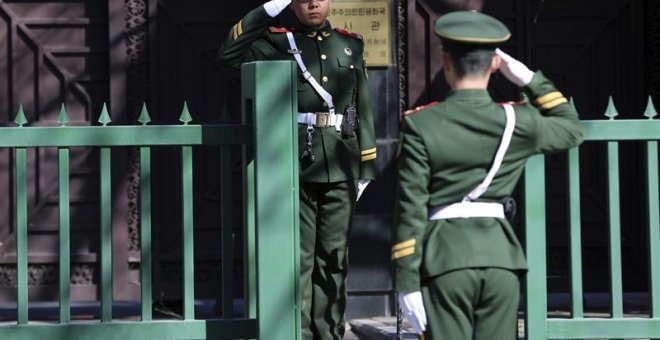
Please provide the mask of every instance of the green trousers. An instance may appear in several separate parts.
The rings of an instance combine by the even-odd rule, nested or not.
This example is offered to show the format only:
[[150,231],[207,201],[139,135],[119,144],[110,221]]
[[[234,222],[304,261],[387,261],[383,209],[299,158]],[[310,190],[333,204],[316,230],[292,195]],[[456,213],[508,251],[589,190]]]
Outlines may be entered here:
[[345,331],[346,286],[345,282],[348,268],[347,245],[356,198],[356,183],[351,182],[319,183],[300,183],[300,244],[301,302],[301,332],[303,340],[341,340]]
[[458,270],[434,277],[423,283],[422,292],[427,318],[426,340],[517,340],[517,314],[519,299],[519,278],[516,272],[498,268],[475,268]]

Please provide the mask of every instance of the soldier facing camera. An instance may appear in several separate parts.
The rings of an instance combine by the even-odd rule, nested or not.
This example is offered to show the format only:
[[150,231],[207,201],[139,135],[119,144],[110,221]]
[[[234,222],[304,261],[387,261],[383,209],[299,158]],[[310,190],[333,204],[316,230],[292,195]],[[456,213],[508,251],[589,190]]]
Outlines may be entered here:
[[[369,182],[375,178],[376,147],[372,110],[367,88],[366,69],[363,53],[364,47],[361,35],[333,27],[327,19],[332,0],[273,0],[251,11],[232,27],[219,53],[220,60],[226,65],[238,67],[241,63],[260,60],[292,60],[298,64],[298,132],[300,156],[300,259],[302,310],[301,321],[303,339],[341,339],[345,331],[344,313],[346,305],[347,245],[355,203]],[[269,26],[274,17],[278,16],[287,7],[291,7],[299,23],[291,28]]]

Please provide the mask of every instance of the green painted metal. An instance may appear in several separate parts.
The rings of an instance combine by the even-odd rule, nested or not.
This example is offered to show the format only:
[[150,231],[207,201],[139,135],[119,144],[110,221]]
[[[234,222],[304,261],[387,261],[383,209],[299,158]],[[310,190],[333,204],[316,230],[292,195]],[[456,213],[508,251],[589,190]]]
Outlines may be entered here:
[[221,192],[221,256],[221,288],[222,294],[221,298],[222,314],[224,318],[233,318],[233,300],[234,296],[233,289],[233,264],[234,258],[233,254],[234,248],[233,244],[234,240],[233,235],[233,217],[232,188],[233,179],[231,161],[231,148],[222,146],[220,150]]
[[154,146],[177,145],[208,145],[231,144],[252,144],[252,131],[250,126],[224,125],[205,126],[201,125],[182,125],[176,126],[72,126],[64,128],[58,127],[30,127],[29,129],[17,127],[2,128],[3,138],[0,138],[0,148],[33,147],[65,147],[106,146],[110,147],[123,146]]
[[151,119],[147,109],[146,103],[143,103],[140,115],[139,114],[138,121],[143,124],[141,125],[146,125],[151,122]]
[[68,113],[67,115],[66,109],[64,103],[62,103],[61,106],[57,120],[58,123],[62,126],[66,126],[67,123],[68,125],[69,120]]
[[19,104],[19,109],[14,121],[14,123],[20,127],[21,127],[27,123],[28,122],[26,117],[24,111],[22,104],[20,106]]
[[[299,269],[297,132],[296,111],[296,68],[293,62],[264,62],[245,65],[243,81],[245,100],[244,116],[253,116],[254,125],[188,125],[192,118],[185,103],[180,126],[146,126],[151,120],[145,104],[139,119],[141,126],[109,126],[111,119],[105,104],[98,120],[101,126],[67,126],[69,120],[63,104],[58,119],[59,127],[22,127],[28,122],[21,106],[15,120],[18,127],[0,128],[0,147],[15,149],[17,266],[18,277],[17,310],[17,325],[0,325],[0,338],[83,338],[106,339],[129,338],[147,339],[236,338],[254,338],[280,340],[300,339],[299,289],[298,284]],[[246,201],[243,217],[246,222],[246,315],[246,319],[194,320],[193,147],[199,145],[221,145],[223,196],[221,223],[223,227],[223,272],[232,273],[234,208],[231,204],[232,171],[230,145],[243,144],[243,154],[254,156],[253,161],[244,160]],[[60,324],[28,323],[27,235],[27,148],[43,148],[58,147],[60,230]],[[184,290],[184,320],[170,321],[152,321],[152,263],[151,170],[151,148],[160,145],[180,146],[182,151],[182,183]],[[70,147],[99,147],[100,170],[101,322],[72,322],[70,312],[70,237],[71,233],[69,179]],[[112,319],[112,224],[111,153],[113,147],[138,147],[140,152],[140,220],[142,321],[127,322]],[[223,316],[231,317],[233,291],[223,292]],[[233,277],[224,275],[222,289],[231,286]],[[277,210],[271,205],[276,199]]]
[[610,280],[611,296],[611,312],[613,317],[618,318],[623,316],[623,308],[621,256],[621,228],[619,199],[620,197],[619,174],[618,142],[608,142],[608,189],[609,227]]
[[545,196],[545,186],[543,181],[545,170],[544,171],[545,162],[543,157],[538,155],[529,159],[527,163],[524,177],[525,193],[525,201],[524,205],[526,230],[525,235],[526,254],[529,268],[525,284],[525,310],[526,318],[525,322],[527,339],[545,339],[547,332],[546,320],[547,316],[547,293],[546,270],[546,240],[545,231],[546,227]]
[[101,254],[101,259],[100,263],[101,271],[101,285],[100,289],[101,297],[101,321],[106,322],[112,321],[113,286],[112,273],[112,206],[111,183],[111,148],[100,148],[100,186],[101,204],[100,208],[101,214],[101,232],[100,236]]
[[141,279],[141,316],[143,321],[148,321],[152,320],[152,272],[151,221],[151,149],[148,147],[140,147],[140,201],[141,205],[140,216],[140,233],[141,265],[140,269]]
[[27,151],[24,147],[15,149],[16,161],[16,232],[17,254],[17,319],[18,325],[26,325],[28,322],[28,252],[27,227],[28,220],[27,215]]
[[186,125],[193,120],[191,115],[189,111],[187,102],[184,102],[183,108],[179,120],[180,121]]
[[581,224],[580,217],[581,213],[580,204],[580,182],[579,159],[579,148],[574,148],[569,151],[568,159],[569,161],[569,195],[570,245],[570,249],[571,291],[571,314],[573,318],[579,318],[583,317],[583,297],[582,276],[581,237]]
[[[281,153],[283,145],[288,150],[297,150],[297,134],[291,134],[292,129],[297,129],[297,91],[296,86],[281,86],[282,83],[295,84],[297,70],[295,64],[288,62],[246,63],[242,69],[242,82],[259,84],[254,90],[243,88],[243,105],[253,105],[255,116],[255,168],[256,212],[257,298],[258,302],[257,315],[260,338],[276,340],[291,340],[300,339],[299,254],[298,256],[299,240],[298,234],[299,220],[297,208],[298,192],[297,153]],[[277,64],[289,65],[287,67],[272,67]],[[270,166],[264,167],[264,163]]]
[[[178,321],[157,321],[125,322],[117,321],[110,323],[87,322],[83,323],[78,322],[65,325],[57,324],[36,324],[32,323],[28,326],[19,326],[13,325],[0,327],[0,339],[89,339],[100,340],[134,339],[145,340],[178,339],[232,339],[255,338],[257,333],[256,320],[252,319],[234,319],[232,320],[200,320]],[[262,338],[266,340],[270,338]]]
[[585,132],[586,140],[593,141],[602,141],[615,140],[619,141],[640,140],[653,140],[657,138],[660,130],[660,120],[636,119],[638,120],[609,120],[587,121],[583,122]]
[[69,149],[60,147],[59,152],[59,232],[59,301],[60,323],[69,323],[71,319],[70,276],[70,259],[71,255],[70,236],[70,203],[69,180],[69,166],[70,160]]
[[660,334],[660,319],[638,318],[623,318],[617,319],[589,318],[576,320],[568,319],[552,319],[548,320],[548,339],[610,339],[614,338],[635,339],[650,339],[658,338]]
[[185,320],[194,320],[194,249],[193,226],[194,222],[193,215],[193,156],[192,147],[185,145],[182,149],[182,199],[183,221],[183,232],[182,239],[183,243],[182,247],[183,251],[183,271],[184,303],[183,315]]
[[649,272],[651,296],[651,316],[655,318],[660,318],[660,212],[657,208],[660,206],[659,189],[659,179],[660,175],[658,161],[658,141],[647,142],[647,173],[648,189],[649,225],[648,223],[649,246],[648,250],[649,256]]
[[100,123],[104,126],[106,126],[111,123],[111,118],[107,109],[107,106],[105,102],[104,103],[102,109],[102,111],[98,121]]
[[[586,142],[607,141],[608,198],[608,229],[610,254],[611,318],[584,318],[583,304],[580,223],[580,212],[579,148],[568,151],[570,246],[572,314],[570,319],[547,319],[546,271],[545,262],[545,240],[539,242],[545,235],[545,217],[536,213],[545,209],[544,194],[540,193],[545,181],[542,163],[532,158],[528,163],[525,176],[526,244],[530,270],[527,276],[526,319],[528,339],[546,339],[649,338],[660,339],[660,216],[658,146],[660,138],[660,121],[652,119],[658,115],[650,98],[644,115],[649,119],[639,120],[614,120],[619,115],[611,97],[605,115],[610,119],[582,122],[586,132]],[[619,142],[629,140],[647,141],[647,161],[648,203],[649,253],[651,301],[651,318],[638,318],[624,317],[622,278],[619,161]]]
[[245,300],[247,317],[252,318],[257,318],[257,287],[256,283],[257,273],[256,240],[256,220],[254,168],[254,162],[249,162],[246,168],[247,183],[246,194],[246,208],[247,212],[245,233],[246,239],[245,261],[246,265],[245,272],[246,277],[245,282],[246,295]]

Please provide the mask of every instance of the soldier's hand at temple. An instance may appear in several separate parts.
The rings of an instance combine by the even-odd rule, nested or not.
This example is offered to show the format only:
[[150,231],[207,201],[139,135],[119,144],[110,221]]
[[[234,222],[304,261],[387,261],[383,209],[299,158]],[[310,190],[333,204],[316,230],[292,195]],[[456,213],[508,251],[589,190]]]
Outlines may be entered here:
[[426,314],[422,298],[422,295],[420,291],[413,291],[415,292],[401,293],[398,294],[398,299],[399,305],[402,311],[406,316],[414,328],[417,334],[422,334],[426,329],[427,320],[426,319]]
[[272,0],[264,4],[264,8],[270,17],[275,17],[281,13],[291,2],[291,0]]
[[534,72],[529,69],[526,65],[510,56],[498,48],[495,53],[502,59],[500,70],[504,76],[512,82],[520,87],[526,86],[531,82]]

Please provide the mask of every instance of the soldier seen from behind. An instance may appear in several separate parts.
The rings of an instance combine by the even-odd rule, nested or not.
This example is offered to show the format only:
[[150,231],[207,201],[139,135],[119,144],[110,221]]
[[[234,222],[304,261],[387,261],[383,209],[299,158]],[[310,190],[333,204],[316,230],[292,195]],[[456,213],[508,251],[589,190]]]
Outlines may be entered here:
[[[435,30],[443,45],[442,59],[445,78],[452,90],[443,102],[431,104],[405,113],[402,124],[398,175],[399,181],[399,194],[395,216],[395,242],[392,251],[399,305],[418,333],[432,340],[517,339],[517,313],[519,301],[519,282],[527,267],[522,248],[509,222],[502,202],[507,202],[523,171],[527,159],[534,154],[562,151],[579,145],[584,137],[576,111],[567,100],[541,72],[532,72],[528,67],[496,48],[510,38],[510,32],[501,22],[487,15],[469,10],[445,14],[436,21]],[[491,74],[498,70],[529,97],[529,103],[496,104],[491,98],[487,89]]]
[[[249,12],[230,31],[219,53],[220,60],[226,65],[238,67],[241,63],[262,60],[295,60],[298,66],[298,128],[300,159],[300,215],[301,325],[303,339],[341,339],[345,331],[344,313],[346,304],[347,244],[355,203],[366,186],[375,176],[376,145],[371,105],[367,89],[366,68],[363,53],[364,45],[360,35],[333,27],[327,19],[332,0],[273,0]],[[296,28],[268,27],[271,23],[287,6],[293,10],[299,23]],[[276,201],[269,209],[278,209]]]

